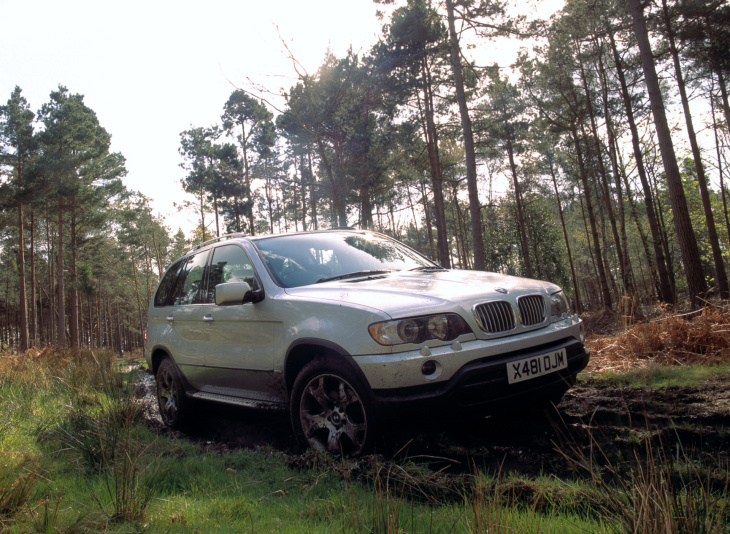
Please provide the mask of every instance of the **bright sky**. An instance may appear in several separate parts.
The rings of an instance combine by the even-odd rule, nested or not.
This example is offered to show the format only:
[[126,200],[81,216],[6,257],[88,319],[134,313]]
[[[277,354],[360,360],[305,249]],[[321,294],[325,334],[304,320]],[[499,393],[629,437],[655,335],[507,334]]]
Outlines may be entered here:
[[365,53],[378,37],[381,24],[375,16],[377,6],[370,0],[210,0],[206,2],[157,0],[0,0],[0,20],[5,21],[0,36],[0,102],[4,104],[17,84],[35,112],[61,83],[73,93],[84,94],[86,104],[96,112],[101,124],[112,136],[112,150],[123,153],[127,160],[126,186],[153,199],[153,208],[165,218],[174,232],[180,225],[186,233],[195,225],[194,215],[175,214],[173,204],[185,198],[179,183],[185,173],[179,168],[179,133],[193,126],[208,126],[219,121],[224,104],[235,86],[248,87],[248,78],[274,91],[290,88],[297,80],[290,61],[286,58],[279,34],[309,72],[315,72],[329,46],[339,58],[351,47]]
[[154,199],[154,209],[167,217],[174,231],[181,224],[186,232],[193,226],[192,216],[175,218],[172,202],[183,198],[179,182],[185,173],[179,167],[179,133],[192,126],[208,126],[218,121],[224,104],[235,86],[246,86],[248,77],[274,91],[291,86],[297,81],[276,29],[308,71],[315,72],[329,46],[340,57],[351,47],[365,52],[376,39],[381,25],[375,17],[376,5],[370,0],[228,0],[190,1],[0,0],[0,19],[4,21],[0,37],[0,101],[4,104],[17,84],[32,107],[36,112],[60,83],[73,93],[84,94],[86,104],[96,112],[101,124],[112,136],[112,149],[127,157],[127,187]]

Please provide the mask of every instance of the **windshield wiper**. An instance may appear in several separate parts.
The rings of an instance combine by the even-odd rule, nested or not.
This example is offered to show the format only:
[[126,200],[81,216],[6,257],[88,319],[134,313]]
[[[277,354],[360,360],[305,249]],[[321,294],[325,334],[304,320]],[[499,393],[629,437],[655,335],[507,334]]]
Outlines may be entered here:
[[390,273],[395,271],[391,270],[364,270],[328,277],[320,279],[315,283],[320,283],[351,278],[362,277],[373,275],[385,274]]
[[445,268],[440,266],[421,266],[414,268],[408,270],[411,271],[433,272],[436,272],[447,271],[449,270]]

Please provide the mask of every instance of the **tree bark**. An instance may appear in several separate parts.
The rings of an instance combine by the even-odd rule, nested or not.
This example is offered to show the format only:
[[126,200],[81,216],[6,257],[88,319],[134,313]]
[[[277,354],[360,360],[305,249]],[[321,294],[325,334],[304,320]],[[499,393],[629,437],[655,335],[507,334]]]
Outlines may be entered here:
[[430,257],[432,260],[438,257],[437,251],[433,235],[431,216],[431,209],[428,200],[424,176],[421,176],[420,187],[421,185],[421,199],[423,206],[426,222],[426,226],[430,252]]
[[721,151],[720,148],[721,147],[718,132],[714,101],[711,93],[710,98],[715,145],[718,171],[719,175],[721,195],[723,207],[723,212],[726,226],[726,230],[728,234],[728,239],[730,242],[730,218],[728,211],[726,192],[724,181],[724,176]]
[[569,241],[561,203],[558,187],[553,165],[552,156],[549,156],[550,160],[549,159],[550,170],[556,196],[556,200],[567,251],[574,291],[575,310],[578,314],[583,313],[578,283]]
[[621,60],[619,56],[613,33],[609,30],[608,34],[621,89],[624,106],[631,133],[633,152],[644,196],[644,203],[651,234],[657,273],[659,280],[659,297],[663,302],[674,303],[675,297],[670,279],[666,260],[661,243],[661,236],[654,209],[652,191],[646,173],[643,154],[640,143],[640,138],[634,117],[631,99],[625,77]]
[[633,300],[638,298],[637,290],[634,281],[634,275],[631,263],[626,226],[626,222],[621,174],[618,161],[618,149],[612,117],[609,105],[609,96],[606,71],[603,61],[603,43],[598,48],[598,64],[601,82],[605,122],[608,136],[608,153],[614,179],[617,209],[617,223],[620,240],[620,247],[623,252],[624,278],[624,287],[630,288],[630,295]]
[[21,352],[27,351],[29,347],[28,318],[26,286],[24,239],[24,227],[23,206],[22,202],[18,202],[18,222],[19,244],[18,264],[19,290],[19,339],[20,343],[19,348]]
[[244,184],[246,187],[249,198],[248,200],[249,204],[246,209],[249,223],[249,235],[255,235],[255,222],[253,208],[253,193],[251,189],[251,184],[249,164],[247,155],[248,149],[248,137],[246,134],[245,121],[241,120],[241,127],[242,132],[241,139],[241,144],[243,155],[243,172]]
[[469,197],[469,209],[470,215],[474,257],[474,270],[485,270],[486,264],[480,205],[478,194],[476,162],[472,125],[466,100],[460,55],[460,47],[455,25],[454,9],[452,0],[446,0],[451,51],[451,57],[457,100],[459,106],[464,142],[466,165],[466,175]]
[[58,199],[58,234],[57,257],[57,307],[58,311],[57,322],[57,346],[61,348],[66,347],[66,331],[65,296],[64,273],[63,244],[63,229],[64,225],[63,216],[63,208],[62,199]]
[[70,313],[69,322],[70,344],[72,349],[77,349],[79,345],[79,317],[78,300],[77,277],[77,251],[78,247],[77,232],[76,195],[72,198],[71,217],[71,265],[69,297],[69,303]]
[[713,255],[716,277],[721,299],[727,299],[730,295],[727,275],[725,271],[724,262],[713,215],[709,192],[700,150],[696,137],[679,56],[679,52],[676,46],[675,37],[666,0],[662,0],[662,5],[666,30],[674,66],[677,83],[682,103],[687,131],[693,155],[707,227],[709,239]]
[[55,333],[55,329],[57,322],[54,316],[55,305],[54,290],[54,277],[53,273],[54,267],[54,254],[50,226],[50,213],[46,212],[45,223],[46,221],[46,231],[47,253],[48,261],[47,268],[48,290],[47,296],[48,302],[48,334],[46,338],[47,343],[51,344],[56,340]]
[[664,105],[642,8],[640,0],[628,0],[638,44],[653,116],[672,205],[673,215],[687,280],[690,303],[693,308],[700,307],[707,292],[707,287],[701,265],[699,250],[693,230],[670,132],[664,109]]
[[520,232],[523,257],[527,278],[533,278],[534,276],[525,221],[524,207],[522,200],[521,189],[518,178],[512,142],[508,137],[506,146],[508,154],[511,172],[513,180],[513,185],[515,192],[515,197],[517,212],[517,216]]
[[312,154],[311,149],[308,148],[308,168],[310,180],[310,194],[311,216],[311,220],[314,231],[318,229],[317,208],[317,201],[316,186],[314,178],[312,159]]
[[133,251],[131,251],[130,254],[131,267],[133,276],[137,305],[139,325],[141,333],[146,336],[145,331],[145,324],[143,319],[143,315],[141,297],[138,284],[136,263],[134,259]]
[[31,209],[30,218],[30,250],[31,286],[31,311],[30,320],[31,332],[30,330],[31,345],[35,346],[37,344],[39,335],[37,297],[35,259],[35,222],[34,211]]
[[423,100],[422,109],[425,121],[424,125],[427,149],[432,179],[432,187],[434,198],[434,213],[437,235],[436,237],[439,263],[446,268],[450,268],[451,264],[445,216],[445,209],[443,193],[443,181],[438,144],[438,133],[434,121],[433,98],[430,88],[430,75],[424,58],[421,66],[424,75]]
[[721,92],[722,101],[723,109],[725,116],[727,129],[730,133],[730,106],[727,89],[722,71],[719,65],[715,65],[715,72],[718,78],[718,82]]
[[586,103],[591,125],[591,130],[594,148],[596,152],[596,159],[599,169],[600,181],[605,201],[606,212],[613,236],[621,273],[623,289],[626,294],[633,295],[633,290],[630,278],[628,274],[625,257],[617,225],[613,207],[613,200],[608,186],[607,173],[605,167],[595,118],[595,114],[584,67],[580,58],[580,49],[576,46],[577,49],[582,82],[585,94]]
[[612,304],[612,299],[603,262],[603,256],[600,247],[598,231],[594,214],[588,181],[580,142],[576,127],[571,132],[579,164],[579,171],[584,190],[584,194],[586,201],[586,207],[590,224],[595,258],[595,264],[598,272],[603,304],[606,308],[611,308]]

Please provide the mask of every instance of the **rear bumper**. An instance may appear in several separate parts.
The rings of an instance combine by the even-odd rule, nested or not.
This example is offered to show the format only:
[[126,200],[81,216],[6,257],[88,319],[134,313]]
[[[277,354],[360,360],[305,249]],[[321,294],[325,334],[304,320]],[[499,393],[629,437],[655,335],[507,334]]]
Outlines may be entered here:
[[[472,361],[461,367],[448,381],[402,388],[373,390],[373,398],[380,406],[397,407],[412,407],[440,409],[458,409],[491,412],[501,411],[540,401],[559,398],[575,381],[576,375],[587,366],[591,353],[574,337],[561,340],[522,350]],[[513,384],[508,384],[508,366],[511,362],[557,350],[563,348],[567,351],[568,368]]]

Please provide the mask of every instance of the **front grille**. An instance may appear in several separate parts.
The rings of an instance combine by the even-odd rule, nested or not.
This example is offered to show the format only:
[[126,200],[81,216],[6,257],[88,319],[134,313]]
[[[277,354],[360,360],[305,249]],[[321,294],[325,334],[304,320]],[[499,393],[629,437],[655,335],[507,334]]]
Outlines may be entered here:
[[518,298],[518,306],[520,314],[521,322],[523,326],[530,326],[542,323],[545,319],[545,310],[543,298],[539,295],[530,295]]
[[512,307],[508,302],[502,301],[495,301],[476,306],[474,310],[477,319],[482,329],[489,333],[497,333],[510,331],[515,328],[515,321]]

